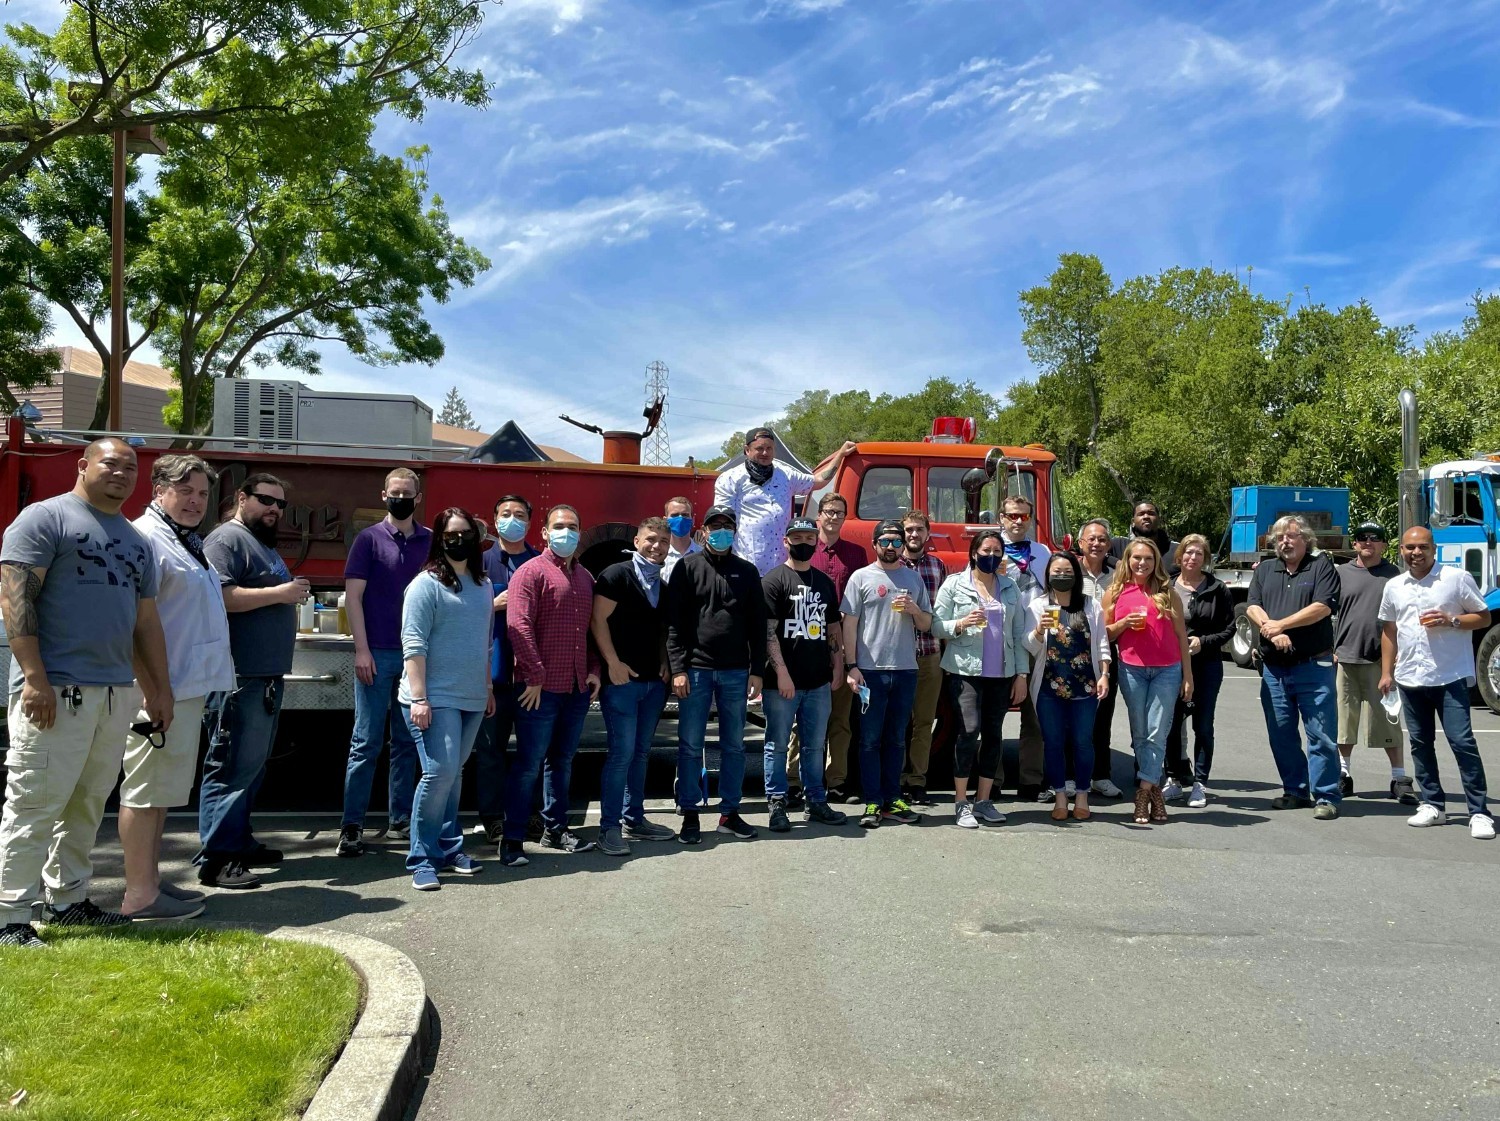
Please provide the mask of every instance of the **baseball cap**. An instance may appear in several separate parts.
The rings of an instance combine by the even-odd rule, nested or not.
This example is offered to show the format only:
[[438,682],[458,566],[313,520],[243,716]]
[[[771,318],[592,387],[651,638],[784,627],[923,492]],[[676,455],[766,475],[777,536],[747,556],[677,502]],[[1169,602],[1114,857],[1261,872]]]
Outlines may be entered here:
[[1354,527],[1350,538],[1356,538],[1362,535],[1368,534],[1376,536],[1380,540],[1384,542],[1389,540],[1387,533],[1379,523],[1372,521],[1366,521]]
[[904,538],[904,531],[903,524],[897,519],[888,519],[879,523],[874,530],[872,537],[872,542],[877,541],[884,535],[891,533]]
[[724,518],[737,527],[737,518],[734,509],[727,505],[714,505],[708,509],[704,516],[703,521],[705,525],[716,518]]
[[792,520],[789,524],[786,531],[787,533],[796,532],[817,532],[818,528],[816,522],[811,519],[804,517],[799,517]]

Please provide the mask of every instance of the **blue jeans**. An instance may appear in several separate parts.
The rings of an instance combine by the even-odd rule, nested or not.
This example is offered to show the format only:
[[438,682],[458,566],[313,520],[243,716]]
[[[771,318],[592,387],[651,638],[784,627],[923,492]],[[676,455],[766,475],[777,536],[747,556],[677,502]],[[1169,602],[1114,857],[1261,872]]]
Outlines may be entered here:
[[506,794],[504,837],[505,841],[523,841],[538,773],[543,777],[543,821],[548,831],[559,832],[568,829],[569,795],[572,762],[578,748],[590,700],[588,690],[564,693],[543,690],[535,709],[529,711],[518,706],[516,717],[517,758]]
[[900,798],[900,779],[905,757],[905,734],[914,705],[918,671],[914,669],[893,671],[877,670],[860,671],[870,694],[869,708],[861,714],[860,735],[860,761],[862,790],[866,804],[888,805]]
[[810,802],[827,802],[824,780],[824,764],[826,749],[826,734],[832,706],[832,692],[830,684],[810,690],[797,690],[792,699],[783,698],[774,687],[763,693],[763,707],[766,719],[766,731],[763,762],[765,789],[768,797],[785,797],[788,791],[787,760],[788,746],[794,723],[799,736],[801,784]]
[[221,714],[204,713],[210,736],[199,797],[199,824],[201,847],[196,862],[223,861],[251,851],[256,845],[249,820],[274,742],[284,690],[283,678],[279,677],[240,677]]
[[[386,737],[387,718],[391,715],[395,696],[404,668],[401,650],[371,649],[376,676],[370,686],[355,681],[354,708],[354,725],[345,777],[342,825],[363,825],[371,797],[374,778],[379,756]],[[411,812],[417,762],[416,748],[405,720],[397,713],[389,722],[390,746],[388,820],[393,823],[405,821]]]
[[620,828],[622,818],[637,824],[645,819],[644,792],[649,752],[666,698],[666,684],[659,677],[649,680],[631,680],[622,685],[605,684],[600,697],[607,738],[607,753],[601,776],[601,830]]
[[1122,662],[1118,666],[1119,680],[1118,685],[1127,709],[1134,753],[1140,780],[1156,785],[1161,785],[1166,745],[1177,700],[1181,689],[1183,676],[1181,663],[1156,667],[1137,666]]
[[710,705],[717,700],[720,761],[719,780],[720,814],[737,814],[741,801],[745,767],[744,750],[744,729],[747,705],[748,669],[722,670],[690,668],[688,674],[690,690],[688,696],[678,699],[678,725],[677,802],[684,810],[697,811],[708,801],[706,782],[702,780],[704,748]]
[[506,815],[506,753],[519,709],[518,697],[523,686],[513,683],[494,682],[493,686],[496,702],[495,714],[483,720],[473,748],[476,807],[481,821],[487,824],[500,821]]
[[458,819],[458,812],[463,764],[471,752],[484,712],[444,708],[432,709],[430,727],[424,731],[411,724],[410,707],[402,705],[402,711],[423,770],[410,809],[412,826],[411,843],[406,865],[409,872],[425,869],[436,871],[453,864],[464,847]]
[[1044,741],[1045,782],[1057,792],[1063,792],[1068,777],[1068,755],[1072,756],[1073,779],[1077,790],[1087,793],[1093,777],[1094,751],[1093,735],[1098,703],[1094,696],[1065,699],[1057,695],[1045,679],[1037,695],[1036,710]]
[[1445,805],[1445,794],[1441,785],[1435,749],[1436,723],[1440,717],[1445,736],[1457,762],[1469,814],[1488,814],[1486,776],[1471,724],[1468,681],[1462,679],[1442,686],[1426,687],[1399,687],[1417,780],[1424,802],[1442,809]]
[[[1261,698],[1272,752],[1286,794],[1336,804],[1341,801],[1339,756],[1334,736],[1337,721],[1335,693],[1336,668],[1331,657],[1308,660],[1284,667],[1266,663],[1262,671]],[[1297,732],[1300,714],[1307,745],[1305,755]]]

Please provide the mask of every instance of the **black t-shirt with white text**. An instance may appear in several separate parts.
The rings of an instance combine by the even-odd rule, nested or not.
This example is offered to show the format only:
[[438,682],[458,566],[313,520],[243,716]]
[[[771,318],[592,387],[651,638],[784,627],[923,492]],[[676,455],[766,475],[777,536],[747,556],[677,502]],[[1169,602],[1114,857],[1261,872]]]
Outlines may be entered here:
[[811,690],[830,684],[832,677],[830,635],[841,623],[838,598],[832,580],[823,572],[810,568],[800,573],[784,563],[763,578],[763,583],[768,617],[774,625],[782,656],[797,690]]

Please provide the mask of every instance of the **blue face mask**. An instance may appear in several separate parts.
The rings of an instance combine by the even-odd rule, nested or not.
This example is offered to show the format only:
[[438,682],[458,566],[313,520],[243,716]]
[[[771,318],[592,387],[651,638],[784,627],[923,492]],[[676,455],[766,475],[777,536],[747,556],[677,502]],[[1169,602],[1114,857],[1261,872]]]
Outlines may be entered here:
[[725,553],[732,549],[736,532],[732,529],[722,528],[710,531],[707,535],[708,544],[715,552]]
[[975,563],[979,571],[986,574],[995,574],[1000,568],[1004,559],[1003,554],[982,554],[976,556]]
[[578,531],[573,529],[550,530],[548,537],[550,549],[559,556],[565,558],[571,557],[576,550],[580,536]]
[[505,541],[514,542],[524,539],[528,526],[527,521],[518,517],[511,516],[497,519],[496,524],[496,530],[499,536]]
[[674,515],[666,519],[671,533],[676,537],[686,537],[691,534],[694,527],[692,515]]

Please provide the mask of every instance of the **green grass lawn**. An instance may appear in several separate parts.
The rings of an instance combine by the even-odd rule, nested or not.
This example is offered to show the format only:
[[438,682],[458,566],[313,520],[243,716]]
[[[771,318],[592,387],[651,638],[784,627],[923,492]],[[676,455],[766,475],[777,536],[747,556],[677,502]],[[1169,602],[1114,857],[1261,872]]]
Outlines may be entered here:
[[[128,931],[120,934],[52,931],[45,934],[50,950],[0,949],[0,1116],[45,1121],[280,1121],[300,1115],[353,1026],[361,1003],[358,978],[340,953],[323,947],[272,940],[241,931]],[[26,1090],[25,1102],[10,1110],[6,1105],[18,1090]]]

